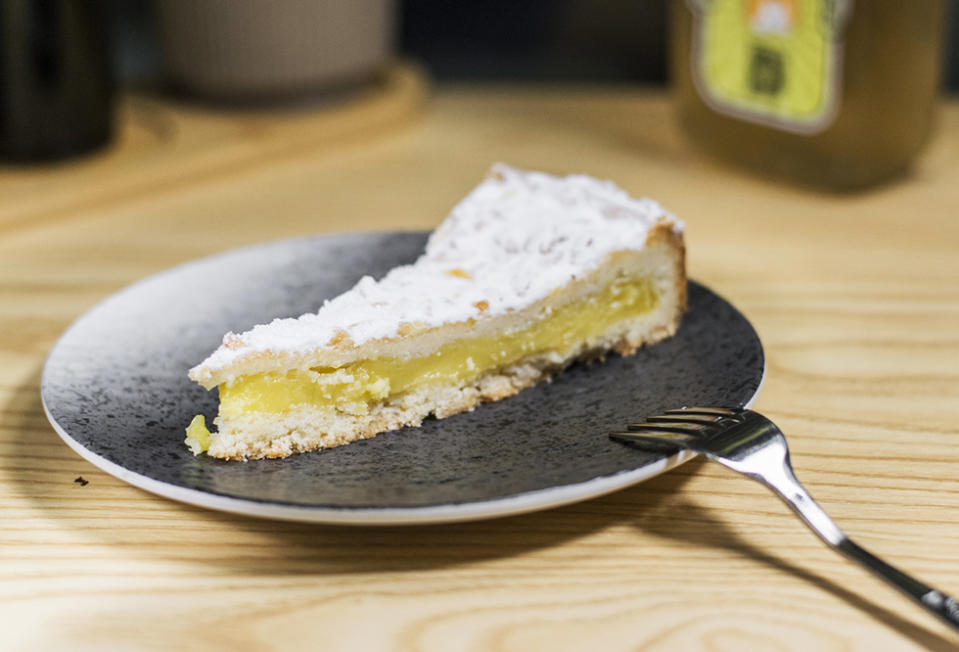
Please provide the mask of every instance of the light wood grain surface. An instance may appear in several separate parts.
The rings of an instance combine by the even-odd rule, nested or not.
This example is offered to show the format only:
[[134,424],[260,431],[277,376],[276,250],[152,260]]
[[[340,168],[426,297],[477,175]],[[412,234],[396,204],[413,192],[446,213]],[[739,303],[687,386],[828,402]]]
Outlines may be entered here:
[[936,136],[909,178],[862,195],[828,196],[744,175],[703,157],[681,139],[664,95],[627,88],[454,87],[437,89],[424,103],[416,77],[398,75],[387,93],[314,112],[226,112],[141,95],[127,101],[119,144],[102,155],[50,168],[2,169],[0,178],[0,649],[569,650],[868,650],[954,649],[959,638],[863,571],[826,550],[766,489],[697,460],[659,478],[599,499],[551,511],[493,521],[429,527],[363,529],[274,522],[215,513],[154,497],[101,472],[67,449],[44,419],[37,387],[44,358],[60,332],[95,303],[131,282],[186,260],[266,240],[327,232],[430,228],[498,160],[555,172],[581,171],[615,180],[633,193],[655,197],[687,222],[690,274],[727,297],[754,323],[766,346],[769,372],[757,406],[788,433],[798,474],[830,514],[860,543],[953,594],[959,594],[959,103],[944,103]]

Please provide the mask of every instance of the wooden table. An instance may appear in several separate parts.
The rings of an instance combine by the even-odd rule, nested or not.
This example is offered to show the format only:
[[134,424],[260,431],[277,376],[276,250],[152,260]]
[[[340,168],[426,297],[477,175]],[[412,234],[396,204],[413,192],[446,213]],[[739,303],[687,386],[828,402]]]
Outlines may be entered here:
[[959,103],[945,104],[934,140],[909,178],[862,195],[828,196],[755,178],[703,157],[682,140],[662,93],[625,88],[446,87],[425,100],[416,78],[400,76],[389,94],[328,106],[326,112],[224,112],[143,95],[127,101],[119,143],[102,155],[50,168],[0,171],[0,640],[0,649],[154,649],[183,648],[370,650],[898,650],[959,647],[959,637],[862,571],[824,548],[766,489],[698,460],[648,482],[586,503],[502,520],[427,527],[349,528],[256,520],[181,505],[131,487],[87,464],[62,443],[44,418],[38,388],[43,358],[69,323],[101,299],[136,280],[192,258],[267,240],[333,231],[432,228],[495,160],[556,172],[580,171],[615,180],[633,193],[654,197],[687,221],[690,274],[728,298],[751,319],[765,343],[769,370],[758,406],[789,433],[796,471],[829,513],[864,545],[955,595],[959,585]]

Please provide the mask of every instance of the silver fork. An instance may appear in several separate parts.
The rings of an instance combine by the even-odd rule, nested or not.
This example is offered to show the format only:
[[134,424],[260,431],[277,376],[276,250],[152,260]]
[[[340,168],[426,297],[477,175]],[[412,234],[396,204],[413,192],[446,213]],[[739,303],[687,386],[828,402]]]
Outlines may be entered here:
[[863,566],[959,631],[959,601],[908,575],[862,548],[844,534],[800,484],[793,471],[786,439],[779,428],[766,417],[750,410],[709,407],[691,407],[665,411],[663,415],[649,417],[643,422],[628,426],[628,431],[609,433],[612,439],[663,452],[674,452],[678,449],[688,449],[762,483],[775,492],[827,545]]

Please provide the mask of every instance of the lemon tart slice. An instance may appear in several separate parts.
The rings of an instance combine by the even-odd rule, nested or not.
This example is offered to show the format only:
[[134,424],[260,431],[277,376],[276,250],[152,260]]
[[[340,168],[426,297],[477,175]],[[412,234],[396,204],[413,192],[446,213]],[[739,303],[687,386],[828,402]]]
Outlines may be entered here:
[[675,333],[686,302],[683,225],[653,200],[632,198],[611,183],[580,175],[560,177],[495,165],[485,180],[457,205],[430,238],[424,253],[415,263],[395,268],[379,280],[364,276],[351,290],[325,303],[318,312],[261,325],[241,334],[227,333],[220,348],[189,372],[192,379],[207,388],[219,387],[220,406],[213,433],[198,416],[188,429],[186,443],[195,452],[230,459],[274,457],[339,445],[402,427],[419,425],[428,414],[443,418],[511,395],[557,373],[576,360],[602,357],[611,350],[624,355]]

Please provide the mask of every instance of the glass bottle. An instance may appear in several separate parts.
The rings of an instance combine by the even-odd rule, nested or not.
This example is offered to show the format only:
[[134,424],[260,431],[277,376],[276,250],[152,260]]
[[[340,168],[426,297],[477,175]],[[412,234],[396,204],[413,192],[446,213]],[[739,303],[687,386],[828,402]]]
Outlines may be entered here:
[[102,3],[91,0],[1,0],[0,5],[0,160],[11,162],[37,162],[58,160],[86,153],[107,144],[113,132],[114,94],[105,12]]
[[928,137],[939,89],[940,53],[945,10],[943,0],[717,0],[674,0],[672,21],[673,81],[680,123],[696,143],[704,149],[731,162],[804,183],[837,190],[855,189],[879,183],[904,172]]

